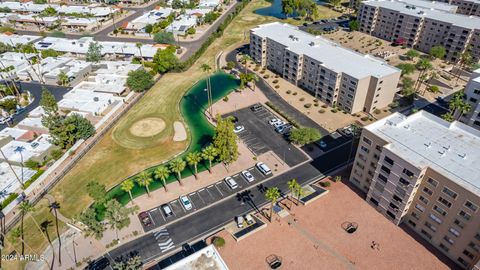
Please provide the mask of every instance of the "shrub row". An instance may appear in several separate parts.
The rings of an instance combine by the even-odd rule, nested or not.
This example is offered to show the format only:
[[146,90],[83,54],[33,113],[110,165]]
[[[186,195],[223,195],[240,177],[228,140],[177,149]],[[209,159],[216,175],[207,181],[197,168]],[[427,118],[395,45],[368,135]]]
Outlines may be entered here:
[[298,128],[302,127],[297,123],[297,121],[281,110],[270,102],[269,101],[265,103],[266,105],[279,114],[294,126],[294,127]]

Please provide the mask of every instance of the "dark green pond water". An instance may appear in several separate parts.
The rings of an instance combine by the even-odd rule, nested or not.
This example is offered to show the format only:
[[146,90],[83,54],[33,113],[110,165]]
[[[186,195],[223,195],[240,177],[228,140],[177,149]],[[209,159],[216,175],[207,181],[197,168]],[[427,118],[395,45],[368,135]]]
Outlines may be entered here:
[[[199,151],[211,142],[214,132],[214,128],[207,120],[204,113],[208,105],[208,101],[206,89],[206,80],[201,80],[186,92],[180,103],[180,108],[182,116],[188,128],[191,140],[189,147],[180,157],[184,158],[189,153]],[[235,89],[239,87],[240,82],[231,75],[224,73],[216,73],[210,77],[213,101],[218,101]],[[118,199],[122,204],[126,204],[130,199],[128,193],[121,190],[120,186],[117,186],[108,192],[109,197]],[[135,184],[132,193],[133,197],[137,197],[146,193],[146,189]],[[151,191],[163,187],[161,181],[154,180],[149,187]],[[193,175],[193,169],[187,165],[186,169],[182,172],[182,177],[187,177]],[[206,163],[201,162],[198,166],[199,172],[206,170]],[[178,181],[172,173],[167,181],[168,183]],[[153,173],[157,166],[146,169],[148,172]],[[104,211],[98,209],[100,213]],[[131,178],[135,179],[136,175]]]

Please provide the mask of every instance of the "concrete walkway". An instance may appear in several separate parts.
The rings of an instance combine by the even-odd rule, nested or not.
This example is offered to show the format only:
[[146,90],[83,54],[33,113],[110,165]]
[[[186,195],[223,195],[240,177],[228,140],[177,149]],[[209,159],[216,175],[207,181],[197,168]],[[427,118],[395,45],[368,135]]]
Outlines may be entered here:
[[[62,215],[58,209],[57,210],[56,212],[58,220],[62,221],[64,223],[71,223],[71,220]],[[49,205],[54,204],[52,203],[56,202],[55,198],[52,195],[48,194],[45,194],[44,197],[46,199],[49,201]]]

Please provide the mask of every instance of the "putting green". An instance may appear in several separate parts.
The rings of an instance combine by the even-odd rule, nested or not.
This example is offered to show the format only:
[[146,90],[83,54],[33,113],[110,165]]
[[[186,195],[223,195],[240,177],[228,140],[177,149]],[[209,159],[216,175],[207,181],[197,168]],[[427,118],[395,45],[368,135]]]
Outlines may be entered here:
[[165,129],[165,122],[160,118],[149,117],[138,121],[133,124],[130,128],[130,132],[133,136],[145,138],[146,137],[150,137],[155,135],[159,133]]

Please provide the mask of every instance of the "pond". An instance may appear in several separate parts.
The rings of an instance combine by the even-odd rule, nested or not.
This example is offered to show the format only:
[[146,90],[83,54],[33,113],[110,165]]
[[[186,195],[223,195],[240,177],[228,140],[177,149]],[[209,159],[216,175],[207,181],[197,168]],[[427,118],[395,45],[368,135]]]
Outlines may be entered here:
[[[206,80],[201,80],[186,92],[180,102],[180,108],[182,116],[190,134],[191,141],[189,146],[185,152],[179,156],[183,158],[189,153],[199,151],[211,142],[214,132],[214,127],[209,123],[204,114],[208,105],[208,101],[206,89]],[[210,77],[212,92],[212,96],[213,102],[220,100],[235,89],[239,87],[240,82],[231,75],[222,72],[218,72]],[[124,205],[130,201],[128,193],[124,192],[119,185],[108,191],[109,198],[115,198]],[[145,188],[135,184],[132,193],[133,197],[137,197],[146,193]],[[149,187],[151,191],[163,187],[161,181],[154,180]],[[193,175],[193,171],[187,166],[182,173],[182,178]],[[207,169],[206,164],[202,162],[198,166],[199,172]],[[167,180],[167,183],[178,181],[172,173]],[[152,173],[159,165],[146,169],[147,172]],[[104,212],[101,209],[97,209],[98,212]],[[131,178],[135,179],[136,175]],[[103,215],[99,213],[99,217]]]
[[[282,0],[269,0],[267,1],[271,2],[271,6],[268,7],[255,10],[255,13],[264,16],[270,16],[275,17],[281,19],[285,19],[286,15],[282,12]],[[326,0],[313,0],[319,5],[324,5],[326,2]]]

